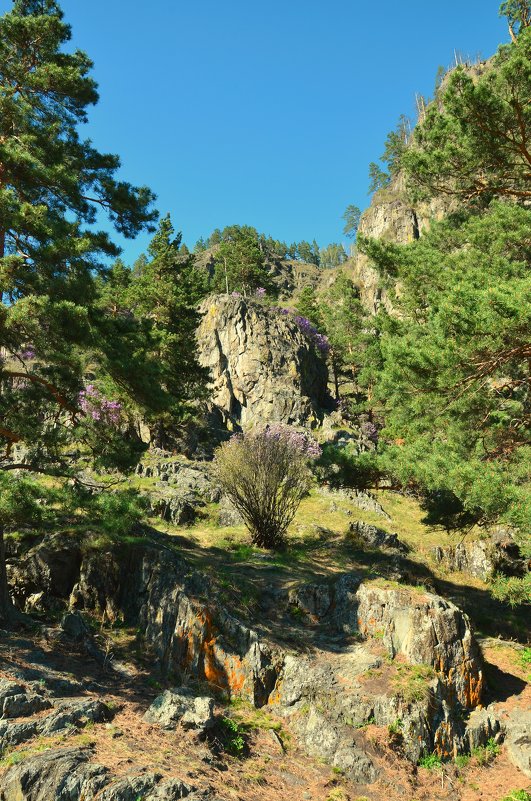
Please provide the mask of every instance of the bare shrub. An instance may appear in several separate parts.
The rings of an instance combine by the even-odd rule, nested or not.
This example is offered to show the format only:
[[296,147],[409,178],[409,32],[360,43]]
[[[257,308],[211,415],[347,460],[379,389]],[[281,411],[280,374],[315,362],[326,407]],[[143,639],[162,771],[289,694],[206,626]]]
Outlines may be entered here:
[[253,544],[266,548],[279,548],[284,544],[286,531],[311,483],[310,459],[319,457],[320,447],[306,435],[282,426],[271,426],[262,430],[234,436],[216,450],[213,466],[214,478],[239,512],[251,534]]

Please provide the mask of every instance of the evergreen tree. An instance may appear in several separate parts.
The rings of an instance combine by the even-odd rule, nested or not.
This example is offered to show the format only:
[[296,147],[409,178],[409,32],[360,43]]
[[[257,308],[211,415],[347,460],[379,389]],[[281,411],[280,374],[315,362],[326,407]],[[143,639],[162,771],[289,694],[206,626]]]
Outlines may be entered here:
[[474,77],[466,67],[458,66],[449,77],[438,101],[427,108],[423,121],[415,130],[411,145],[401,156],[402,165],[409,175],[409,183],[418,196],[443,194],[456,197],[469,204],[486,205],[494,197],[505,197],[520,200],[531,197],[531,107],[529,101],[531,94],[531,27],[523,24],[513,44],[503,45],[479,77]]
[[264,256],[256,240],[245,233],[236,233],[232,239],[223,241],[219,247],[215,259],[214,286],[217,291],[229,293],[236,291],[247,294],[259,287],[271,289],[271,281],[265,265]]
[[361,215],[361,210],[356,205],[348,205],[342,217],[345,222],[343,230],[344,234],[353,240],[356,236],[360,221]]
[[509,31],[513,42],[515,43],[518,35],[523,29],[531,27],[531,2],[528,0],[505,0],[500,7],[500,14],[506,17],[508,21]]
[[355,381],[363,364],[364,344],[364,325],[366,325],[366,317],[359,299],[359,294],[352,281],[345,274],[340,273],[328,291],[324,293],[320,307],[325,332],[330,342],[331,348],[331,359],[336,395],[337,400],[340,396],[340,387],[342,376],[346,376],[348,381]]
[[388,446],[384,462],[405,483],[412,481],[429,490],[451,492],[478,521],[491,522],[501,518],[529,531],[531,457],[530,438],[529,375],[531,316],[531,260],[529,252],[530,211],[517,205],[495,202],[486,212],[463,219],[453,218],[433,226],[432,230],[416,242],[406,246],[380,244],[368,249],[374,261],[384,269],[389,260],[394,261],[401,286],[400,317],[395,318],[381,337],[383,364],[376,391],[385,413],[387,440],[401,442],[400,446]]
[[369,165],[369,194],[372,194],[386,187],[390,182],[391,176],[386,172],[375,162],[371,162]]
[[[100,467],[131,464],[138,455],[137,443],[120,424],[120,402],[103,397],[96,387],[83,396],[83,353],[97,353],[101,363],[108,363],[108,341],[96,307],[97,283],[95,273],[104,273],[103,260],[120,252],[107,233],[93,229],[99,211],[104,211],[119,232],[130,238],[156,218],[151,208],[153,196],[148,189],[134,187],[114,177],[121,163],[116,155],[102,154],[79,136],[78,126],[87,120],[87,108],[98,100],[96,86],[89,74],[92,64],[85,53],[65,51],[71,32],[54,0],[16,0],[11,11],[0,18],[0,337],[2,358],[0,362],[0,469],[3,475],[0,527],[16,517],[17,498],[24,497],[24,482],[16,477],[22,471],[45,472],[76,479],[78,464],[67,455],[73,441],[79,442],[82,458]],[[0,617],[7,620],[12,613],[7,592],[2,542],[0,546]]]
[[311,244],[305,240],[299,242],[296,247],[298,259],[306,263],[319,266],[319,248],[315,240]]
[[206,292],[206,280],[202,273],[196,269],[193,256],[182,252],[181,234],[176,235],[169,214],[161,221],[148,249],[149,257],[128,287],[125,294],[129,307],[135,318],[149,328],[149,335],[146,340],[150,355],[158,364],[161,372],[160,381],[172,400],[164,415],[157,409],[152,421],[155,427],[158,443],[162,448],[166,443],[165,439],[190,403],[201,396],[206,385],[206,374],[197,361],[195,334],[199,321],[197,305]]
[[324,320],[320,309],[319,302],[316,291],[313,287],[307,286],[302,289],[296,304],[296,309],[299,315],[309,320],[320,331],[324,331]]
[[342,245],[336,243],[332,243],[326,247],[320,250],[319,263],[322,268],[331,268],[338,267],[346,261],[347,255]]

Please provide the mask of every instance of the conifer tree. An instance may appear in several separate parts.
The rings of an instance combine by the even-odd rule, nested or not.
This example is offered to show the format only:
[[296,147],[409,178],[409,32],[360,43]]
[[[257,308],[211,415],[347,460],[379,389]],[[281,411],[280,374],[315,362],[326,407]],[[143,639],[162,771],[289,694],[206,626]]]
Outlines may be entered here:
[[[71,33],[55,0],[15,0],[12,10],[0,18],[0,342],[0,470],[3,476],[0,528],[18,515],[16,497],[24,498],[24,484],[11,477],[23,471],[44,472],[75,478],[77,465],[65,456],[72,441],[81,441],[84,455],[101,466],[131,463],[137,450],[134,441],[129,451],[127,433],[120,428],[120,401],[105,398],[95,386],[89,392],[83,382],[83,353],[98,352],[102,363],[110,364],[96,306],[97,284],[93,275],[104,272],[105,259],[120,253],[108,234],[95,228],[98,212],[105,213],[119,232],[129,238],[156,219],[151,207],[154,196],[146,187],[137,188],[115,177],[120,164],[116,155],[102,154],[79,135],[79,126],[87,120],[87,108],[98,101],[96,85],[90,74],[92,63],[84,52],[66,50]],[[3,548],[0,544],[0,617],[7,620],[12,612],[6,588]]]

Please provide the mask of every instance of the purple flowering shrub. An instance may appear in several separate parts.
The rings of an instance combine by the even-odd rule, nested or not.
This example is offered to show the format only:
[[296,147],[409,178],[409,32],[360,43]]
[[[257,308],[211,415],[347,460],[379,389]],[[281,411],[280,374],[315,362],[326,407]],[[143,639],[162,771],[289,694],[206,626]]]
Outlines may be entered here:
[[23,361],[30,361],[35,359],[36,355],[36,351],[32,345],[27,345],[23,351],[21,352],[20,356]]
[[259,298],[263,298],[266,296],[267,292],[267,290],[266,289],[262,287],[258,287],[255,292],[256,296]]
[[273,307],[272,311],[276,311],[285,316],[291,315],[299,329],[325,357],[329,352],[331,347],[327,336],[319,332],[317,328],[306,318],[295,313],[294,310],[286,307],[282,308]]
[[284,545],[287,528],[292,521],[302,499],[311,487],[312,477],[309,467],[309,461],[322,455],[319,445],[307,435],[284,426],[275,424],[260,430],[235,435],[217,449],[212,468],[213,476],[224,493],[240,513],[251,535],[253,544],[265,548],[278,548]]
[[273,424],[267,426],[263,431],[263,436],[273,439],[285,441],[298,452],[306,456],[310,459],[317,459],[321,456],[322,450],[318,443],[305,432],[301,432],[284,425],[278,424]]
[[373,422],[369,421],[365,421],[361,423],[360,427],[363,436],[367,439],[375,444],[379,443],[378,442],[379,436],[379,430],[377,426]]
[[79,393],[79,406],[85,415],[94,421],[117,427],[121,421],[122,404],[117,401],[111,401],[105,398],[94,385],[90,384]]

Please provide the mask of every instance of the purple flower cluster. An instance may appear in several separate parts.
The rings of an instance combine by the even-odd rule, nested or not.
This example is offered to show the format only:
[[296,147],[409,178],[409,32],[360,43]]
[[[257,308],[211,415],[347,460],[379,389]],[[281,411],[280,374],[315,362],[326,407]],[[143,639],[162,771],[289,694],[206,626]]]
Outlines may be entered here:
[[90,384],[79,393],[79,406],[83,412],[94,420],[116,426],[121,422],[121,416],[122,404],[117,401],[110,401],[101,395],[98,389],[94,385]]
[[322,450],[318,443],[305,432],[301,432],[279,424],[275,424],[267,426],[263,433],[266,437],[277,440],[283,440],[287,442],[298,451],[312,459],[316,459],[321,456]]
[[26,346],[25,350],[21,352],[20,356],[22,360],[27,361],[35,359],[36,355],[35,349],[31,345],[27,345],[29,346]]
[[361,431],[364,436],[370,441],[376,444],[378,443],[379,435],[379,430],[377,426],[373,423],[369,421],[364,421],[361,425]]
[[234,291],[231,293],[231,297],[236,298],[240,298],[242,297],[241,293],[237,292],[238,291]]
[[318,350],[325,355],[330,351],[330,344],[328,338],[323,334],[319,333],[316,327],[306,318],[296,314],[293,318],[302,333],[310,339]]
[[257,297],[261,298],[265,297],[267,293],[266,289],[262,287],[258,287],[255,293]]

